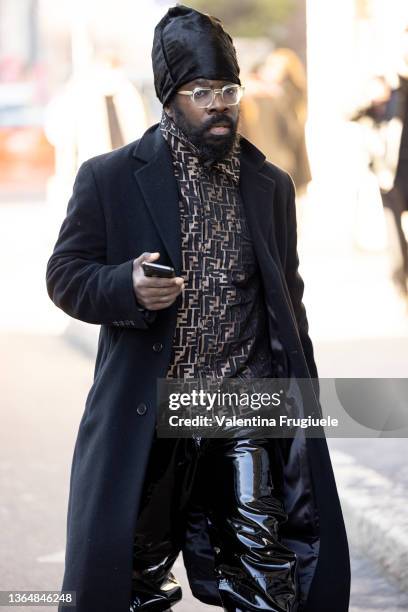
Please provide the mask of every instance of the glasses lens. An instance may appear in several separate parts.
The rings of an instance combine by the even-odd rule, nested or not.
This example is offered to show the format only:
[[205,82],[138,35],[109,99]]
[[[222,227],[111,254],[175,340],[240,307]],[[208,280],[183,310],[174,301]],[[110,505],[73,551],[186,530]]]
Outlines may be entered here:
[[211,88],[195,88],[193,95],[193,100],[196,105],[203,108],[211,104],[212,100],[213,93]]
[[241,97],[241,90],[239,86],[240,85],[232,85],[224,88],[223,89],[223,99],[225,103],[229,105],[233,105],[238,103]]

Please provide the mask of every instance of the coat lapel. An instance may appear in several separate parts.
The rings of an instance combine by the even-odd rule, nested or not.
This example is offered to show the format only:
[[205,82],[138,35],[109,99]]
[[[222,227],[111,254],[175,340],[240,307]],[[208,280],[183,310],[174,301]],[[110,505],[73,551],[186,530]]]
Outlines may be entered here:
[[269,235],[273,234],[273,196],[275,188],[275,181],[260,172],[255,165],[251,163],[245,155],[241,155],[241,161],[240,184],[240,191],[245,211],[247,222],[249,226],[254,243],[255,248],[258,255],[267,248]]
[[288,310],[292,319],[294,329],[297,329],[297,323],[287,286],[276,239],[274,205],[276,185],[275,181],[262,172],[262,168],[265,158],[261,151],[244,138],[243,141],[243,154],[241,158],[241,166],[240,189],[248,222],[251,229],[254,247],[264,282],[268,311],[281,307],[282,317],[284,312]]
[[[179,197],[177,183],[174,175],[170,150],[160,131],[157,123],[144,134],[133,151],[133,156],[145,162],[140,168],[133,172],[155,225],[177,274],[181,274],[181,236],[179,207],[178,203]],[[275,239],[273,205],[273,199],[275,188],[275,181],[261,171],[265,157],[257,148],[244,138],[242,138],[240,184],[240,190],[248,224],[254,243],[255,250],[260,261],[264,261],[266,256],[279,261],[278,251]],[[279,273],[278,264],[275,269]]]
[[275,232],[274,200],[276,184],[275,180],[266,175],[262,170],[265,158],[261,151],[242,137],[241,171],[240,176],[240,191],[243,202],[247,220],[253,240],[254,248],[263,274],[270,273],[281,279],[283,274]]
[[177,276],[181,274],[181,235],[179,209],[178,201],[179,197],[177,185],[174,175],[170,150],[159,129],[153,130],[156,126],[152,126],[145,134],[136,146],[133,155],[146,162],[143,166],[133,172],[157,230],[164,244]]

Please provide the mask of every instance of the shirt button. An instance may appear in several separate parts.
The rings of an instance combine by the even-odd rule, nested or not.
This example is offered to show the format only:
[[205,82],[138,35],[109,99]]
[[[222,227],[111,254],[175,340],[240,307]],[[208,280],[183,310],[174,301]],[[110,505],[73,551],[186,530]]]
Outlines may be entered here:
[[155,343],[154,343],[152,347],[155,352],[160,352],[163,348],[163,344],[159,342]]
[[147,407],[145,403],[140,403],[137,407],[137,409],[136,410],[139,415],[143,415],[146,413],[147,409]]

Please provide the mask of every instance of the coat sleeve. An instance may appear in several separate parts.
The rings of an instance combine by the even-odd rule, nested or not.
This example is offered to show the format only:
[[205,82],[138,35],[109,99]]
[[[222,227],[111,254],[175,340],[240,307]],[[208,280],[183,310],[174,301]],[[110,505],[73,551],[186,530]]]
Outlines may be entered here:
[[297,230],[296,207],[295,200],[296,196],[295,187],[292,178],[287,173],[288,187],[287,212],[287,226],[288,240],[285,276],[294,312],[301,342],[309,371],[313,381],[313,386],[319,400],[319,385],[317,368],[315,362],[313,345],[309,335],[309,328],[306,311],[305,307],[302,300],[304,291],[304,282],[299,272],[299,260],[297,248]]
[[104,215],[91,162],[88,160],[82,164],[78,171],[73,188],[73,192],[68,204],[66,216],[61,226],[55,247],[46,267],[46,283],[49,296],[56,306],[72,317],[88,323],[111,325],[121,327],[148,329],[156,314],[153,310],[143,314],[137,301],[132,282],[133,259],[117,265],[106,265],[106,229]]

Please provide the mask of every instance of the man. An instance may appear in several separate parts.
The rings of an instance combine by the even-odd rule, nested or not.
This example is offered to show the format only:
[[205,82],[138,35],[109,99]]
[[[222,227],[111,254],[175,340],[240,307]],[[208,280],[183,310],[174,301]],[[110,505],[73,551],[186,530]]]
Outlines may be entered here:
[[[408,297],[408,243],[402,227],[402,216],[404,212],[408,211],[408,182],[407,178],[408,168],[408,27],[405,27],[401,38],[401,61],[397,71],[399,80],[399,88],[394,92],[396,109],[395,110],[396,117],[402,122],[402,127],[394,185],[387,203],[392,212],[395,225],[398,243],[400,259],[400,265],[398,270],[398,263],[394,270],[393,279],[405,297]],[[394,260],[397,261],[398,254]]]
[[[303,282],[298,272],[294,186],[288,174],[265,160],[265,156],[237,133],[241,87],[234,45],[218,20],[183,6],[172,7],[156,27],[152,55],[156,92],[164,107],[160,124],[152,126],[139,141],[85,162],[78,173],[68,211],[46,270],[49,297],[69,315],[101,326],[94,381],[87,399],[74,453],[68,510],[66,560],[63,590],[76,590],[78,612],[125,612],[139,610],[166,610],[180,599],[180,588],[170,569],[181,549],[194,597],[232,612],[267,610],[271,611],[346,612],[349,604],[349,559],[344,525],[325,440],[301,437],[275,442],[271,439],[159,439],[156,432],[156,383],[158,378],[255,377],[284,376],[309,380],[306,411],[319,412],[317,373],[303,302]],[[143,260],[158,261],[176,268],[174,279],[145,278],[141,266]]]
[[385,210],[391,266],[391,277],[397,289],[405,299],[408,294],[408,246],[402,225],[402,215],[406,207],[406,194],[407,190],[406,171],[406,154],[408,133],[404,117],[407,99],[406,94],[408,80],[400,76],[400,88],[392,89],[386,78],[380,75],[372,78],[370,84],[370,102],[368,106],[359,109],[350,119],[359,122],[363,132],[368,164],[377,179],[383,206]]

